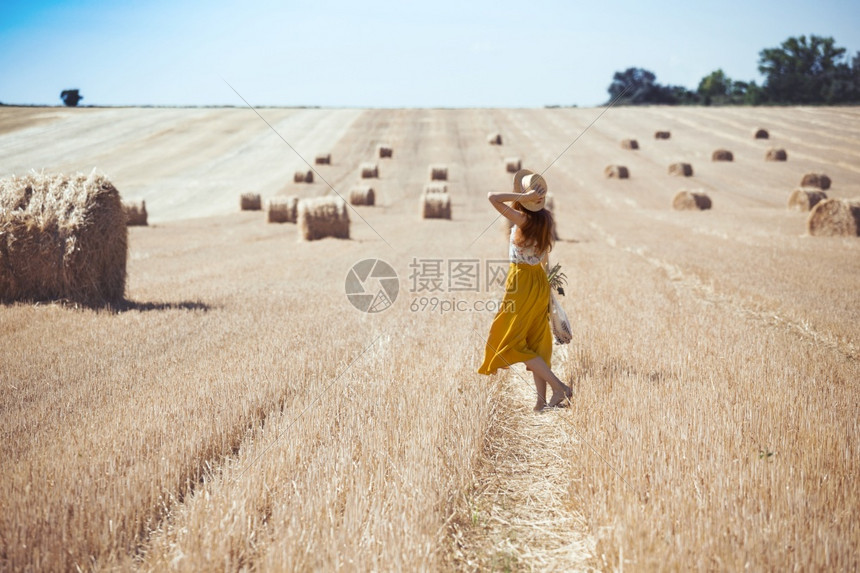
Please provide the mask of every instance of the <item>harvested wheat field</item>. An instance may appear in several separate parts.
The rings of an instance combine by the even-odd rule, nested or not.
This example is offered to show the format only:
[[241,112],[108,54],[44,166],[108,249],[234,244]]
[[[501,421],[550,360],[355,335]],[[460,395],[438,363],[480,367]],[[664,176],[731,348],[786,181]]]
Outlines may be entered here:
[[[860,197],[860,108],[610,108],[562,158],[557,157],[603,109],[340,110],[263,108],[260,113],[305,158],[323,149],[337,158],[312,185],[292,181],[301,160],[249,109],[0,108],[0,179],[28,173],[103,173],[123,197],[145,199],[149,225],[128,227],[125,299],[98,309],[67,303],[9,302],[0,308],[0,457],[13,462],[0,465],[0,570],[380,570],[638,570],[853,570],[860,567],[860,402],[860,237],[808,235],[806,213],[786,209],[786,195],[806,173],[827,173],[834,183],[826,195],[839,201]],[[533,382],[521,364],[488,378],[476,374],[497,303],[508,250],[486,193],[511,190],[511,176],[498,166],[512,152],[526,159],[522,167],[546,171],[559,238],[551,255],[569,278],[561,303],[572,321],[573,342],[553,349],[553,369],[575,390],[571,407],[535,414]],[[350,237],[302,241],[302,225],[265,225],[267,212],[236,210],[236,189],[253,189],[266,204],[279,197],[343,201],[382,142],[398,149],[372,187],[385,201],[371,209],[344,204]],[[446,165],[454,220],[424,219],[415,209],[430,176],[427,165]],[[713,199],[713,209],[692,213],[670,207],[684,180]],[[637,176],[620,183],[605,177],[603,168],[622,161]],[[681,162],[696,165],[692,180],[673,177],[666,166]],[[762,160],[771,147],[789,150],[789,162]],[[731,165],[709,161],[713,149],[732,149]],[[619,149],[620,139],[643,141],[636,154]],[[505,133],[505,148],[486,144],[493,132]],[[750,137],[759,127],[770,131],[769,140]],[[654,141],[655,130],[671,131],[671,139]],[[361,312],[351,303],[368,298]]]

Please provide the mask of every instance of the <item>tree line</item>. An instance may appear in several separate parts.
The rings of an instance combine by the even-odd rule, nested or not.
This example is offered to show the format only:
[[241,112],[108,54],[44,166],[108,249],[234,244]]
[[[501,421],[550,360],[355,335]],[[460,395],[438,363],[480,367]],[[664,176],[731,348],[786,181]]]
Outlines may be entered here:
[[640,68],[629,68],[622,72],[616,72],[608,89],[610,100],[620,105],[650,104],[693,105],[831,104],[860,103],[860,51],[848,62],[845,48],[837,47],[834,38],[814,36],[789,37],[779,48],[765,48],[759,54],[758,68],[764,77],[762,86],[753,81],[748,82],[732,80],[720,68],[701,79],[696,90],[689,90],[684,86],[659,85],[653,72]]

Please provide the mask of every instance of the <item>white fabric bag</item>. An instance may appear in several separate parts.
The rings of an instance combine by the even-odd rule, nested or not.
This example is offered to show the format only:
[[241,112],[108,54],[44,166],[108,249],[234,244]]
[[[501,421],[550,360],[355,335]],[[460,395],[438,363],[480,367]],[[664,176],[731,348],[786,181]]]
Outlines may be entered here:
[[557,344],[569,344],[572,339],[572,330],[570,322],[565,312],[560,304],[551,289],[551,296],[549,313],[549,317],[552,333]]

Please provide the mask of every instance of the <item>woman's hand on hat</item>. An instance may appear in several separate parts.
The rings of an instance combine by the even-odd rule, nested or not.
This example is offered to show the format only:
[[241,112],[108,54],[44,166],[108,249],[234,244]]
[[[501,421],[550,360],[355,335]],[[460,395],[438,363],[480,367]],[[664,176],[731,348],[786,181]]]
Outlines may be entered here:
[[543,199],[546,193],[546,188],[539,184],[536,187],[524,193],[523,194],[522,199],[529,202],[535,202],[539,201]]

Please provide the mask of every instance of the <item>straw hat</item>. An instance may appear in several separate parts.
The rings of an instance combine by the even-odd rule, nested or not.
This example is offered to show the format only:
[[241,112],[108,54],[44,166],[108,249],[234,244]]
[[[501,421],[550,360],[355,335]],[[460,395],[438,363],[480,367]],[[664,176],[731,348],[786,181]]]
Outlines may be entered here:
[[514,193],[524,193],[538,187],[543,188],[543,195],[539,200],[531,202],[527,202],[519,201],[524,208],[534,212],[540,211],[544,208],[548,186],[543,176],[528,169],[520,169],[514,176]]

